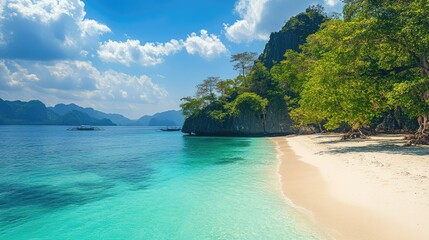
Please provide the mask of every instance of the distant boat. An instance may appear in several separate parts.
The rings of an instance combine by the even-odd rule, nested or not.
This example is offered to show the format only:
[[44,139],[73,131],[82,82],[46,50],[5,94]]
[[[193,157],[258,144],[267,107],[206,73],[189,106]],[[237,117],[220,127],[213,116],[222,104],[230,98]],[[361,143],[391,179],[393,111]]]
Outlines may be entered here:
[[164,127],[166,128],[162,128],[159,130],[164,131],[181,131],[181,128],[179,127]]
[[104,130],[102,129],[101,128],[88,125],[81,125],[81,126],[70,128],[67,130],[74,131],[95,131]]

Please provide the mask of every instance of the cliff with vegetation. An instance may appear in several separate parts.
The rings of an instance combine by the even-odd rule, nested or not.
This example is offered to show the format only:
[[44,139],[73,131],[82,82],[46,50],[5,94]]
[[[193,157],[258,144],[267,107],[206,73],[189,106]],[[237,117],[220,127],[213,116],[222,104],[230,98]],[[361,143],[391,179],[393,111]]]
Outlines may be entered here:
[[232,55],[231,60],[233,67],[240,74],[234,79],[221,80],[217,77],[209,77],[201,84],[197,86],[196,96],[183,98],[182,108],[187,118],[181,130],[185,133],[199,135],[253,136],[262,136],[283,135],[293,133],[292,122],[288,112],[288,108],[286,99],[287,87],[280,81],[274,78],[269,69],[277,62],[284,59],[284,53],[289,49],[298,50],[300,44],[304,43],[308,35],[315,32],[327,18],[320,7],[309,7],[306,11],[291,18],[279,32],[271,34],[270,39],[266,46],[263,54],[256,60],[256,53],[250,52],[245,52]]
[[288,50],[300,51],[300,46],[306,42],[306,38],[311,34],[315,33],[320,27],[320,25],[328,19],[321,8],[312,6],[308,8],[305,12],[299,14],[293,17],[284,25],[280,31],[271,33],[269,40],[266,44],[263,53],[260,55],[258,60],[262,62],[269,70],[276,64],[283,60],[285,52]]
[[292,123],[284,105],[284,103],[270,103],[266,108],[266,112],[264,113],[254,111],[250,105],[244,105],[239,113],[235,115],[231,115],[220,121],[211,116],[212,110],[210,109],[205,109],[200,114],[191,116],[187,118],[183,127],[182,131],[186,133],[198,135],[215,136],[269,136],[282,135],[292,133],[291,127]]
[[[316,131],[328,131],[341,128],[349,131],[345,138],[363,137],[367,134],[379,131],[389,132],[408,131],[416,131],[409,144],[429,143],[429,27],[429,10],[426,1],[358,1],[344,0],[343,18],[327,18],[320,7],[312,7],[288,21],[280,32],[272,34],[271,38],[259,60],[254,61],[256,54],[246,52],[232,55],[231,60],[239,74],[236,78],[224,80],[210,77],[197,87],[197,94],[193,97],[183,98],[182,108],[187,118],[184,127],[186,133],[245,135],[250,134],[263,135],[287,133],[295,129],[304,128]],[[274,107],[273,102],[283,102]],[[285,40],[280,36],[288,36]]]

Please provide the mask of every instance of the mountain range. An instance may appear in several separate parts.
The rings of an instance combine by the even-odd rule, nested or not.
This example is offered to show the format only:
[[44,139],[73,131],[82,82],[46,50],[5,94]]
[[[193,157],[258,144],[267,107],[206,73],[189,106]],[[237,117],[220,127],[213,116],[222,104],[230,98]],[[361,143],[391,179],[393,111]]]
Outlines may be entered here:
[[145,115],[135,121],[118,114],[105,113],[91,108],[86,108],[73,104],[58,104],[52,107],[46,107],[45,104],[38,100],[32,100],[28,102],[18,101],[8,101],[0,98],[0,125],[9,125],[11,124],[22,125],[102,125],[106,126],[113,125],[140,126],[183,126],[184,117],[181,112],[177,110],[173,110],[157,113],[153,115]]

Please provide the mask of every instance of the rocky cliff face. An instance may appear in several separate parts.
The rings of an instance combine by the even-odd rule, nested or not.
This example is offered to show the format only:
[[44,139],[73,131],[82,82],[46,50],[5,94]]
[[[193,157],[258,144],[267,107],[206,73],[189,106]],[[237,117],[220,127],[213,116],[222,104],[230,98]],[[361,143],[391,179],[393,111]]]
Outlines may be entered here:
[[307,37],[317,31],[322,23],[328,18],[323,14],[323,9],[316,7],[309,7],[306,11],[293,17],[288,21],[286,23],[280,31],[271,33],[270,38],[264,49],[263,53],[259,57],[259,59],[269,70],[277,63],[284,59],[284,53],[288,50],[300,51],[300,45],[306,42]]
[[294,132],[291,128],[292,123],[285,106],[281,106],[280,104],[270,104],[267,108],[266,114],[264,115],[259,114],[248,111],[244,111],[238,116],[230,117],[221,122],[213,119],[208,114],[202,113],[197,116],[192,116],[186,119],[181,131],[186,134],[209,136],[270,136],[290,134]]

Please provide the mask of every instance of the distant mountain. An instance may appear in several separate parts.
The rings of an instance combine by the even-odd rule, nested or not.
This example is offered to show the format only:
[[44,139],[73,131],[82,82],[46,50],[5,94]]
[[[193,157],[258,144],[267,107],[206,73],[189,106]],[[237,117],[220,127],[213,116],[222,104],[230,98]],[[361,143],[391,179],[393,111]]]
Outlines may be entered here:
[[5,125],[9,125],[13,124],[20,125],[116,125],[111,120],[104,118],[102,119],[94,118],[85,113],[74,110],[63,114],[59,114],[48,108],[41,102],[37,100],[33,100],[28,102],[18,101],[6,101],[0,98],[0,124]]
[[154,114],[155,115],[146,115],[137,120],[132,120],[125,117],[119,114],[106,113],[96,110],[92,108],[84,108],[79,106],[75,104],[58,104],[53,107],[48,108],[57,114],[63,115],[71,111],[77,111],[85,113],[93,118],[100,119],[110,119],[114,123],[118,125],[148,126],[182,126],[184,121],[184,117],[181,112],[182,111],[172,110],[168,111]]
[[182,126],[184,121],[184,117],[180,111],[172,110],[151,115],[146,115],[137,120],[131,120],[119,114],[106,113],[90,108],[84,108],[75,104],[58,104],[53,107],[46,107],[45,104],[37,100],[33,100],[28,102],[16,101],[6,101],[0,98],[0,125],[7,125],[11,124],[24,125],[117,125],[140,126]]
[[37,100],[33,100],[28,102],[16,101],[5,101],[2,99],[0,99],[0,124],[28,124],[26,123],[44,124],[49,122],[55,119],[56,115],[48,112],[45,105],[41,102]]
[[184,121],[184,116],[181,111],[177,110],[170,110],[165,112],[157,113],[151,116],[146,115],[137,120],[134,125],[151,126],[182,126]]
[[71,111],[78,111],[86,114],[93,118],[100,119],[109,119],[114,123],[118,125],[131,125],[134,121],[127,118],[119,114],[103,113],[105,112],[98,111],[92,108],[84,108],[79,106],[75,104],[70,104],[66,105],[61,103],[62,104],[58,104],[53,107],[49,107],[52,111],[60,115],[62,115],[66,114]]

